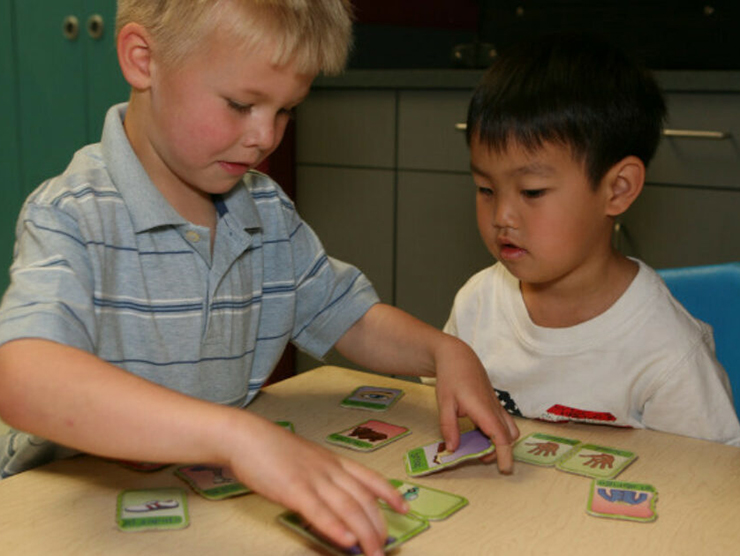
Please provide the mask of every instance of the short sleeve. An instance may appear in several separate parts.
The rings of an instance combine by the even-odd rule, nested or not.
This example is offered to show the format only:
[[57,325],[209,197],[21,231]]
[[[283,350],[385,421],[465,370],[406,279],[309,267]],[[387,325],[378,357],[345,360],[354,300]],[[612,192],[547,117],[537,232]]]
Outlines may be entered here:
[[0,344],[16,339],[33,337],[47,339],[89,351],[93,351],[95,343],[95,322],[93,304],[93,280],[85,243],[74,220],[67,214],[54,207],[27,204],[21,213],[17,228],[16,255],[11,268],[11,281],[0,308]]

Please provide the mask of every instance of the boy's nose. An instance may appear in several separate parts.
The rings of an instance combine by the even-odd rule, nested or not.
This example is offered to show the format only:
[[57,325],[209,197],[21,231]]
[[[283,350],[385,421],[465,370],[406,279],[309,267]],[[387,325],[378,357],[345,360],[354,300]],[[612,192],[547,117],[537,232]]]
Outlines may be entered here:
[[504,199],[500,199],[495,205],[493,213],[493,222],[496,227],[503,228],[509,227],[510,228],[516,227],[516,212],[514,204]]
[[271,150],[274,146],[277,134],[276,129],[276,125],[274,119],[268,118],[260,118],[256,121],[250,122],[249,126],[245,131],[243,141],[243,145],[247,147],[256,147],[263,151]]

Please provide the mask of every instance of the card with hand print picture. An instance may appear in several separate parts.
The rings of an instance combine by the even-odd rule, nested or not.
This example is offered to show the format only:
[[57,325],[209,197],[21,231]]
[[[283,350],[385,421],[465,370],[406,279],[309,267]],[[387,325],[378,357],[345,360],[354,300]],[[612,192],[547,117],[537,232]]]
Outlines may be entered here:
[[536,432],[528,435],[519,440],[514,446],[513,453],[515,460],[537,465],[551,467],[582,443],[578,440],[572,439]]
[[564,458],[556,463],[556,468],[563,471],[598,479],[611,479],[617,476],[630,464],[637,459],[637,455],[629,451],[590,444],[583,444],[575,449]]

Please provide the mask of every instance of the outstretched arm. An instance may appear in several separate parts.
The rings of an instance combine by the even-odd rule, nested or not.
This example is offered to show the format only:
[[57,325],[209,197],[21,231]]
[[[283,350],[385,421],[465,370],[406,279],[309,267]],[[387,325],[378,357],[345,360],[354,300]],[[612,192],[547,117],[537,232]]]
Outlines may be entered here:
[[383,373],[436,377],[438,402],[442,435],[450,450],[456,449],[459,442],[458,417],[468,417],[495,442],[498,466],[502,472],[510,472],[513,466],[512,445],[519,433],[512,417],[504,411],[497,399],[484,368],[471,348],[459,339],[448,335],[389,305],[376,304],[335,344],[338,351],[359,364]]
[[250,412],[195,399],[149,382],[109,364],[86,352],[46,340],[25,339],[12,341],[0,347],[0,416],[14,427],[83,451],[107,457],[148,461],[209,463],[231,467],[238,479],[263,495],[302,514],[323,533],[340,545],[349,546],[359,542],[367,554],[380,553],[387,533],[377,505],[377,498],[382,498],[399,511],[405,511],[405,504],[396,490],[380,475],[303,439]]

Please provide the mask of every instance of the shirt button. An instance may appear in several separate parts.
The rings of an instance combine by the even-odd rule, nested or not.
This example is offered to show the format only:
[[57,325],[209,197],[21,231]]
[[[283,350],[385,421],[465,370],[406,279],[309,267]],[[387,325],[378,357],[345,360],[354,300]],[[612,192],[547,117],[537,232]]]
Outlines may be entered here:
[[193,230],[188,230],[185,235],[188,240],[194,243],[196,243],[200,241],[200,234],[197,232]]

